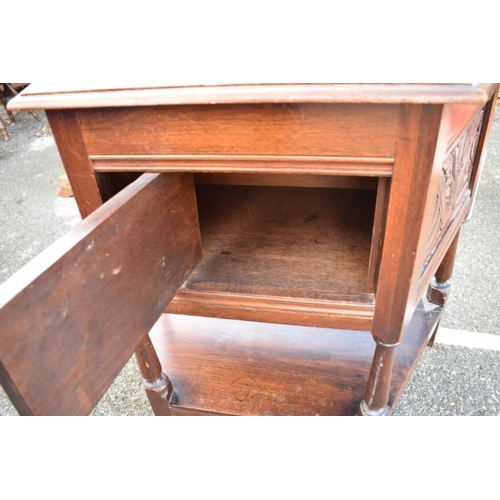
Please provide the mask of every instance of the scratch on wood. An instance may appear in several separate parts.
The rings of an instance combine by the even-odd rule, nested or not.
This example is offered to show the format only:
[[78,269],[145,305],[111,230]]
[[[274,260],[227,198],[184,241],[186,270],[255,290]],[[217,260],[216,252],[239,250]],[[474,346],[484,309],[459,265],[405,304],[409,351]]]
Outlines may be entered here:
[[121,267],[117,267],[108,272],[105,272],[100,275],[101,280],[102,279],[106,276],[110,276],[119,274],[121,270]]

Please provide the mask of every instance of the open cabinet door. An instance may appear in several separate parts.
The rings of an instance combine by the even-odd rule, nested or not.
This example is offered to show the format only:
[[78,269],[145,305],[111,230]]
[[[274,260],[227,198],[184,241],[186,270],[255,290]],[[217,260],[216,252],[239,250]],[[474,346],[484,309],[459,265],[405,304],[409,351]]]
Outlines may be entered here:
[[145,174],[98,209],[64,237],[51,246],[0,287],[0,382],[21,415],[82,415],[89,414],[157,320],[201,258],[201,245],[195,194],[192,174]]

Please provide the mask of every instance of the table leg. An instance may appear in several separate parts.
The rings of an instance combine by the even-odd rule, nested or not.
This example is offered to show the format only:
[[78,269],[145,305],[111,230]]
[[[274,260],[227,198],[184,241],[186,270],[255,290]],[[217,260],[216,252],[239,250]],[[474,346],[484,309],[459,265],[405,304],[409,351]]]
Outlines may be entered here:
[[443,259],[435,274],[435,278],[429,286],[427,293],[427,299],[431,302],[440,306],[444,306],[449,295],[450,287],[450,280],[452,276],[460,232],[458,232]]
[[171,412],[168,404],[175,398],[175,395],[171,381],[163,371],[159,359],[149,336],[147,334],[142,343],[136,352],[136,357],[144,382],[146,392],[155,415],[162,416],[170,416]]
[[[458,232],[443,259],[435,274],[435,277],[429,286],[427,293],[427,298],[430,302],[440,306],[444,306],[449,296],[450,288],[451,284],[450,281],[452,277],[458,243],[460,231]],[[434,345],[437,333],[439,329],[439,323],[438,323],[429,341],[428,345],[431,347]]]
[[388,402],[391,385],[392,371],[393,366],[394,350],[397,345],[386,345],[376,339],[377,344],[364,397],[359,406],[358,415],[367,416],[384,416],[388,414],[390,409]]

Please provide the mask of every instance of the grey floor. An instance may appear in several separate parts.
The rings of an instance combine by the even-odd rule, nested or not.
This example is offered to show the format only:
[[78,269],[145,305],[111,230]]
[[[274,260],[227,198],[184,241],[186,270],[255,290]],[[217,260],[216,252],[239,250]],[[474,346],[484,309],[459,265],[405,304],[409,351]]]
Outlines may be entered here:
[[[395,411],[394,415],[500,415],[500,227],[498,194],[500,190],[500,112],[497,108],[480,187],[472,219],[463,226],[454,276],[453,291],[441,324],[447,330],[432,348],[427,348]],[[0,284],[80,221],[73,198],[59,198],[57,177],[64,172],[44,114],[40,123],[26,112],[15,112],[17,124],[7,126],[11,141],[5,142],[0,138]],[[151,410],[143,389],[141,379],[133,357],[95,409],[92,415],[152,415]],[[18,415],[6,395],[0,387],[0,415]],[[4,110],[0,108],[0,116],[8,123],[8,118]]]

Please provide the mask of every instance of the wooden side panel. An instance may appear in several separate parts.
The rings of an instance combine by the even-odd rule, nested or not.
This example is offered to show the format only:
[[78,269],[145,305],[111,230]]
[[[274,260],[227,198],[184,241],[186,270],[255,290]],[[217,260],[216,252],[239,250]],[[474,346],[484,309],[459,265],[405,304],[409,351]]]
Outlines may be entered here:
[[379,178],[377,193],[377,197],[374,217],[369,265],[369,269],[367,283],[367,292],[372,293],[376,290],[381,253],[385,228],[385,224],[390,186],[390,180],[383,178]]
[[331,156],[392,158],[394,153],[399,105],[370,105],[290,103],[284,104],[169,106],[150,106],[133,108],[80,110],[79,116],[82,132],[89,155],[276,155]]
[[0,291],[0,381],[22,414],[51,415],[89,414],[200,259],[201,249],[193,179],[191,174],[145,174],[97,210],[67,235],[44,252],[3,285]]
[[458,232],[470,209],[472,196],[476,191],[486,144],[493,117],[496,98],[496,93],[489,102],[481,108],[476,108],[476,112],[473,116],[463,113],[464,122],[459,125],[455,106],[451,107],[454,112],[447,111],[443,116],[444,124],[442,128],[446,133],[450,116],[455,116],[455,127],[462,135],[455,135],[453,142],[448,141],[444,160],[437,159],[433,171],[420,248],[418,257],[420,275],[415,277],[420,281],[417,294],[417,300],[424,294],[448,248]]
[[457,215],[461,207],[470,197],[470,181],[485,111],[481,110],[474,118],[453,148],[446,156],[440,167],[434,169],[433,178],[426,217],[426,236],[423,240],[426,256],[421,272],[424,273],[448,229]]
[[[481,175],[482,169],[486,155],[487,143],[491,129],[492,123],[494,119],[495,111],[499,96],[500,84],[496,84],[494,93],[490,101],[486,104],[482,128],[477,147],[477,153],[474,160],[474,164],[470,181],[472,205],[473,207],[477,192]],[[467,216],[470,217],[470,212]]]
[[464,133],[473,118],[484,105],[478,104],[465,104],[452,104],[446,105],[443,112],[442,129],[443,140],[447,142],[447,152],[451,151],[457,142]]

